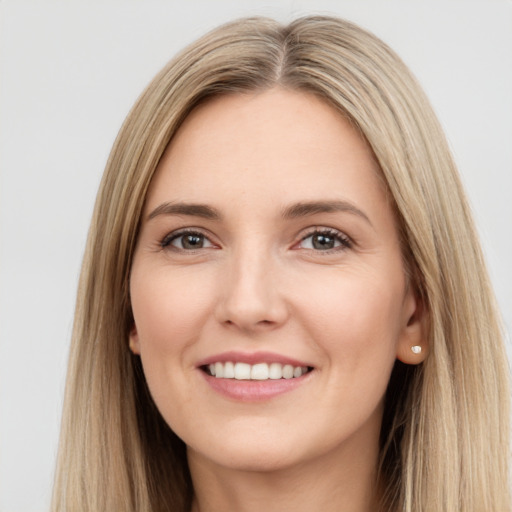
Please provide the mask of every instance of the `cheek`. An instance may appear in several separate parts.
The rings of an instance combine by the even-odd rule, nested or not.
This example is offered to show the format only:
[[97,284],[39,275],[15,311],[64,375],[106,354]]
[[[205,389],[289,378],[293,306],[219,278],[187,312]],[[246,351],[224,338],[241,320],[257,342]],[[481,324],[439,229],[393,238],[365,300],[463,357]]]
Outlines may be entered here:
[[[371,417],[380,418],[382,402],[396,357],[396,350],[399,331],[399,299],[385,286],[381,286],[374,280],[372,286],[361,286],[361,281],[353,282],[344,279],[343,287],[328,295],[322,294],[324,300],[310,300],[316,306],[310,313],[316,335],[315,342],[326,358],[327,364],[322,370],[325,375],[327,393],[319,400],[325,408],[332,407],[333,402],[338,404],[336,418],[333,424],[340,425],[344,428],[356,430]],[[337,426],[333,435],[337,435]]]
[[395,284],[372,273],[364,276],[340,272],[333,275],[327,287],[324,280],[313,281],[308,288],[308,294],[301,294],[307,299],[302,302],[304,314],[308,319],[311,330],[320,349],[324,351],[333,365],[345,374],[349,373],[353,374],[364,367],[366,372],[374,370],[378,373],[383,370],[387,374],[388,367],[394,363],[400,330],[402,292],[399,278]]
[[210,308],[211,298],[210,287],[207,280],[203,281],[196,276],[192,279],[187,273],[171,273],[164,269],[160,272],[154,272],[150,275],[144,275],[135,268],[133,272],[130,287],[133,313],[141,347],[141,352],[173,352],[193,342],[200,334],[204,318]]
[[[130,283],[131,302],[139,342],[140,354],[145,376],[152,396],[159,410],[169,425],[180,425],[185,419],[176,411],[186,411],[186,404],[192,401],[197,392],[188,377],[195,368],[190,349],[201,337],[204,330],[205,319],[209,314],[211,299],[209,281],[194,280],[186,273],[171,273],[168,268],[152,269],[151,273],[134,265]],[[195,418],[187,416],[186,421],[188,426]]]

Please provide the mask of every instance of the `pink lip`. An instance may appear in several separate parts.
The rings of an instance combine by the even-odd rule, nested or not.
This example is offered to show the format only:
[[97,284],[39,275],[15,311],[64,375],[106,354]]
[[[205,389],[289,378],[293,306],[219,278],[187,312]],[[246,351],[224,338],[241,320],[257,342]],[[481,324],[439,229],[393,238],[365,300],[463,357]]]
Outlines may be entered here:
[[197,365],[197,367],[205,366],[219,362],[225,363],[226,362],[240,362],[253,365],[259,363],[265,363],[269,364],[274,362],[279,363],[284,365],[288,364],[296,367],[299,366],[313,366],[305,362],[294,359],[281,355],[269,352],[259,352],[247,353],[235,351],[229,351],[209,357],[200,361]]
[[259,381],[255,380],[242,380],[218,378],[212,376],[205,372],[201,368],[217,362],[240,362],[253,365],[259,363],[265,363],[269,364],[275,362],[284,365],[291,365],[295,367],[308,367],[313,366],[305,362],[290,358],[279,354],[264,351],[248,353],[233,351],[229,351],[208,357],[200,361],[197,366],[206,382],[213,390],[233,400],[244,402],[253,402],[264,401],[285,393],[290,392],[308,381],[312,372],[307,373],[297,378]]
[[215,391],[231,399],[242,402],[259,402],[264,401],[291,391],[304,384],[309,380],[312,372],[305,374],[299,378],[260,381],[254,380],[242,380],[218,378],[211,376],[200,370],[200,372],[209,386]]

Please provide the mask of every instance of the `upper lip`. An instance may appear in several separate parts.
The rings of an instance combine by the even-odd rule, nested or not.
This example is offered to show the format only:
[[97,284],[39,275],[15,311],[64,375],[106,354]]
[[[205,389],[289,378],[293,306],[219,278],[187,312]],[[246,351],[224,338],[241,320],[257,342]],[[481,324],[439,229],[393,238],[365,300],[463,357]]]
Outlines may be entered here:
[[208,357],[200,361],[197,365],[199,367],[205,366],[219,362],[223,363],[228,362],[240,362],[252,365],[259,363],[278,363],[285,365],[289,364],[295,367],[313,366],[306,362],[291,358],[283,355],[270,352],[250,352],[252,353],[233,351],[228,351]]

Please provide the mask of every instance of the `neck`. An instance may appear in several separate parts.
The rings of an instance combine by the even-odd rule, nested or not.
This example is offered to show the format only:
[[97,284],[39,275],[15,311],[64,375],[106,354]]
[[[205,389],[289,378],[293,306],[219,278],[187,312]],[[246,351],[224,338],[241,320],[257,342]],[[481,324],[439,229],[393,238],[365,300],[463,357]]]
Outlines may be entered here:
[[366,438],[366,444],[357,443],[338,447],[328,453],[290,467],[267,471],[251,471],[223,467],[189,450],[188,459],[195,492],[192,512],[211,512],[221,510],[225,512],[280,512],[284,510],[293,510],[297,512],[320,510],[324,512],[375,512],[378,508],[376,486],[376,471],[378,455],[378,442],[368,443]]

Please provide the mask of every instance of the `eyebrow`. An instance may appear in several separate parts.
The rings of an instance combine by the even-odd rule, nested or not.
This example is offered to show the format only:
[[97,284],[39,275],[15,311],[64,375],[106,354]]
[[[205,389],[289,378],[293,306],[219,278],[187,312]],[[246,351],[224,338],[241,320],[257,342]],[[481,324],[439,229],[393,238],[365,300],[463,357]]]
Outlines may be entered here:
[[351,203],[343,200],[334,200],[332,201],[322,201],[300,202],[284,209],[282,213],[283,218],[287,219],[291,219],[313,215],[321,213],[341,212],[353,214],[363,219],[372,226],[372,224],[368,216],[361,210]]
[[[342,200],[333,200],[331,201],[322,201],[300,202],[287,207],[281,213],[282,218],[287,219],[293,219],[310,216],[321,213],[327,213],[338,212],[349,213],[358,216],[363,219],[372,226],[371,221],[365,213],[354,205],[349,202]],[[218,210],[208,205],[199,203],[165,202],[155,208],[147,217],[148,221],[160,215],[176,215],[195,216],[210,220],[221,220],[222,216]]]
[[147,219],[148,221],[160,215],[179,215],[194,216],[212,220],[220,220],[222,215],[214,208],[204,204],[200,204],[176,202],[165,202],[157,207],[148,215]]

